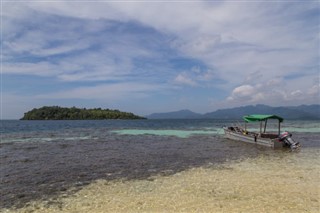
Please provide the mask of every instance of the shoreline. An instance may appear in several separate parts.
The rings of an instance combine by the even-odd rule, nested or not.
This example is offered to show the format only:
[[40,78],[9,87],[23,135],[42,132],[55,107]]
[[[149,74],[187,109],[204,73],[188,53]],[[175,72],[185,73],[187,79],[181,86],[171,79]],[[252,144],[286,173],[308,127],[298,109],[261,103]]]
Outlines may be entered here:
[[314,212],[318,212],[320,207],[319,194],[319,165],[310,165],[307,159],[302,160],[289,156],[286,160],[289,164],[278,164],[274,159],[267,156],[262,156],[257,158],[226,162],[218,166],[193,168],[168,176],[152,176],[148,179],[138,180],[97,180],[69,196],[63,195],[48,201],[33,201],[23,208],[7,210],[5,212],[93,212],[200,212],[242,212]]

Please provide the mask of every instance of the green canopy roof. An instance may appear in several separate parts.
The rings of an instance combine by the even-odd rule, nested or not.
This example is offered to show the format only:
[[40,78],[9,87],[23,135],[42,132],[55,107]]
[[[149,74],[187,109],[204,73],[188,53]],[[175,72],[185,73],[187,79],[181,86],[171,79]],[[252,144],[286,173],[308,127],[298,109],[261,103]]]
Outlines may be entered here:
[[280,123],[281,122],[284,120],[283,118],[276,115],[265,115],[259,114],[256,114],[252,115],[244,116],[243,119],[247,122],[263,121],[267,120],[268,119],[278,119]]

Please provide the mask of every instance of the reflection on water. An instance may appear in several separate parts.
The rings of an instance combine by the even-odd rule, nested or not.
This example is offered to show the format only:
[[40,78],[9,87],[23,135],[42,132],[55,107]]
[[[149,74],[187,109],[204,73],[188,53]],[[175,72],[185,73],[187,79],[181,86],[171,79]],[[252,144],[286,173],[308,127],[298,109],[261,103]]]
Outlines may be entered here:
[[[1,205],[2,211],[39,212],[125,212],[132,211],[202,212],[240,212],[236,209],[246,212],[282,212],[317,212],[319,208],[319,132],[294,132],[293,138],[302,144],[301,152],[292,153],[287,150],[273,150],[269,148],[225,140],[219,131],[223,123],[215,121],[178,121],[145,121],[129,122],[107,121],[89,122],[91,126],[83,122],[54,122],[44,123],[42,130],[36,129],[41,125],[36,122],[11,122],[1,135],[0,154],[1,161],[0,174]],[[316,128],[317,123],[306,123],[307,128]],[[304,129],[296,124],[290,123],[287,126]],[[52,123],[53,129],[49,129],[50,123]],[[12,126],[19,129],[12,130]]]

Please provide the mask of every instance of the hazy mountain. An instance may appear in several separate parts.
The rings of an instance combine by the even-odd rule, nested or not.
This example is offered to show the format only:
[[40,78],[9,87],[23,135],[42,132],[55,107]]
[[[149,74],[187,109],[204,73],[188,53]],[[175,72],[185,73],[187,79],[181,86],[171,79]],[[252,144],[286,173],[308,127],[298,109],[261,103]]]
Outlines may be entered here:
[[182,110],[173,112],[163,113],[155,113],[145,117],[151,119],[189,119],[200,118],[223,119],[239,119],[243,117],[241,116],[252,114],[275,114],[285,118],[286,119],[320,119],[320,105],[312,105],[290,106],[273,107],[259,104],[257,105],[253,105],[238,107],[227,109],[220,109],[213,112],[202,114],[196,113],[189,110]]
[[300,105],[302,106],[290,107],[291,108],[302,111],[309,113],[310,113],[320,116],[320,105]]
[[247,106],[239,107],[227,109],[222,109],[212,112],[204,114],[204,118],[225,119],[233,119],[240,118],[245,115],[254,114],[275,114],[285,118],[286,119],[320,119],[319,109],[320,111],[320,105],[312,105],[306,106],[306,105],[291,107],[272,107],[265,105],[256,105],[254,106],[251,105]]
[[202,118],[202,115],[198,113],[193,112],[185,109],[185,110],[176,111],[172,112],[162,113],[154,113],[150,115],[146,116],[149,119],[189,119]]

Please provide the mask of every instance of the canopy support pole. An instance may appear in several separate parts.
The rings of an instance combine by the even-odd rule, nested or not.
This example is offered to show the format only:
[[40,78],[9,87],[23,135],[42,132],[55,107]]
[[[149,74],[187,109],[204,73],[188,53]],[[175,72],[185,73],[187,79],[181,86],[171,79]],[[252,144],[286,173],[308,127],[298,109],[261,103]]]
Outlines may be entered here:
[[264,133],[266,133],[267,120],[269,119],[266,119],[265,122],[264,129]]
[[278,131],[278,135],[280,135],[280,123],[281,123],[279,119]]
[[260,121],[260,135],[262,132],[262,121]]

